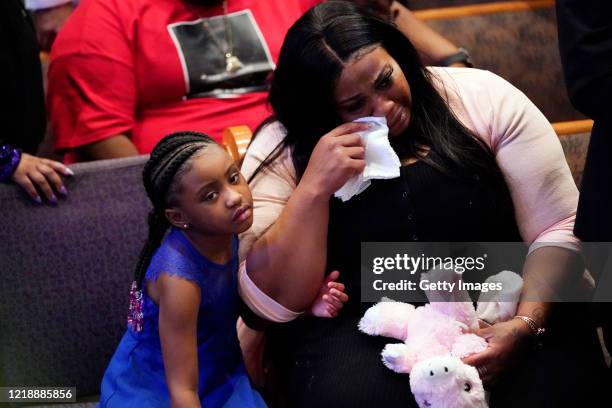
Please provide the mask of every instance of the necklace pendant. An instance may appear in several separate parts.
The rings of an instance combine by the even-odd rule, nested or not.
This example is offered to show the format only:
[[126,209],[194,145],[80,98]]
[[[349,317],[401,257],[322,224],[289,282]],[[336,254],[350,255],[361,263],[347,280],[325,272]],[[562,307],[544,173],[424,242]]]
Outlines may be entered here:
[[243,68],[243,65],[239,58],[235,56],[230,53],[229,53],[225,55],[226,65],[226,72],[230,73],[234,73],[238,71]]

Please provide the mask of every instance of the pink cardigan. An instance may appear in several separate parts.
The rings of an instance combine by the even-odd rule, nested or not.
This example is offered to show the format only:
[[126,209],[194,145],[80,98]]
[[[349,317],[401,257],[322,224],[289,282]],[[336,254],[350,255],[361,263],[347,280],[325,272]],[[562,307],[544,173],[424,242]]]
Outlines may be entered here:
[[[573,180],[557,135],[545,117],[524,94],[502,78],[490,72],[476,69],[430,67],[429,71],[432,75],[437,88],[461,122],[485,142],[492,150],[509,186],[521,235],[524,241],[530,244],[530,252],[542,246],[560,246],[579,252],[581,242],[572,234],[578,200],[578,191]],[[289,150],[285,149],[267,170],[259,173],[250,184],[254,199],[254,222],[252,227],[241,235],[240,255],[243,260],[251,246],[277,219],[297,184],[296,174]],[[284,138],[285,131],[281,123],[275,122],[265,127],[250,146],[243,163],[242,172],[248,178],[266,157]],[[253,285],[243,269],[241,283],[248,293]]]

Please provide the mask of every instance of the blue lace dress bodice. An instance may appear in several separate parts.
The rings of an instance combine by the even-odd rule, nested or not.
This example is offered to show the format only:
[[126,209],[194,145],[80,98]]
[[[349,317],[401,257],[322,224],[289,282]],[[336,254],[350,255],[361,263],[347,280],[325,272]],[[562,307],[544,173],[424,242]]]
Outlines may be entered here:
[[[145,275],[145,282],[154,281],[163,273],[178,276],[198,284],[201,290],[201,302],[198,314],[197,335],[199,381],[198,391],[202,407],[266,407],[260,396],[251,386],[242,358],[236,331],[236,323],[238,316],[237,269],[238,240],[235,236],[232,243],[232,258],[228,263],[221,265],[211,261],[198,252],[180,230],[172,228],[154,255]],[[147,294],[145,289],[143,296],[143,308],[144,322],[142,331],[136,332],[128,327],[107,369],[102,382],[100,407],[170,407],[170,399],[165,377],[159,332],[159,308]]]

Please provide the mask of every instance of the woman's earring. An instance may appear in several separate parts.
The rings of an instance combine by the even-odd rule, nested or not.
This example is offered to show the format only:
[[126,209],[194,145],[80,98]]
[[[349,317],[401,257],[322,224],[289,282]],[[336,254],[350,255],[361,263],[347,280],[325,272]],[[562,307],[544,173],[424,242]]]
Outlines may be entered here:
[[188,223],[184,223],[183,225],[183,229],[188,229],[189,225]]

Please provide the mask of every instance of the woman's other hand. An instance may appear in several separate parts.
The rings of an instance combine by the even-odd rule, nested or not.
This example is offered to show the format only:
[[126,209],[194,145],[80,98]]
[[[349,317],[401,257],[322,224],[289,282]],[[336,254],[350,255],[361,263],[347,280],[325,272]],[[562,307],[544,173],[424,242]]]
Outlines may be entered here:
[[521,354],[525,352],[532,334],[530,328],[523,322],[517,319],[513,319],[508,321],[497,323],[489,327],[481,328],[473,333],[484,338],[488,343],[488,348],[484,351],[472,355],[462,359],[463,363],[476,367],[485,386],[494,384],[499,378],[506,368],[520,360]]
[[352,177],[362,172],[365,166],[365,149],[357,132],[365,131],[369,129],[370,124],[350,122],[337,127],[322,137],[314,148],[300,184],[310,187],[317,194],[331,197],[340,188]]
[[348,295],[344,293],[345,287],[343,283],[336,282],[339,276],[339,271],[333,271],[325,279],[319,293],[310,308],[308,312],[316,317],[331,318],[336,317],[344,305],[348,300]]
[[71,176],[75,174],[69,168],[56,161],[37,157],[23,152],[20,161],[11,179],[12,181],[21,186],[32,199],[39,203],[43,203],[38,191],[40,191],[49,203],[56,204],[57,200],[56,192],[63,196],[67,195],[67,191],[61,179],[60,175]]

